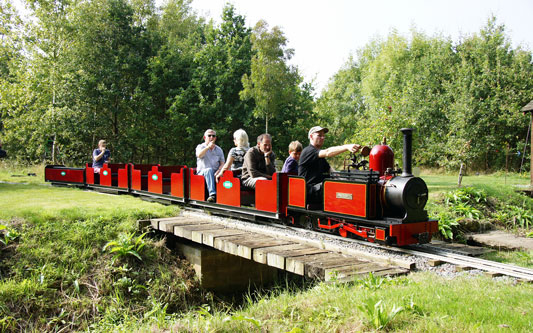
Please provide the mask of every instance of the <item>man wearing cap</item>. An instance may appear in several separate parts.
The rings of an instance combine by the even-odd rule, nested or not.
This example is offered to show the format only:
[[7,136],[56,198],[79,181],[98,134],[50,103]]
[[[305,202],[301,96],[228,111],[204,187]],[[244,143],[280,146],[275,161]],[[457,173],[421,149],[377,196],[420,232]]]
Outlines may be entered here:
[[307,185],[307,191],[308,203],[317,204],[322,202],[322,192],[323,180],[328,177],[332,169],[325,158],[336,156],[344,152],[349,151],[353,153],[357,152],[362,147],[357,144],[349,144],[321,149],[324,143],[325,135],[329,130],[320,126],[316,126],[309,129],[308,136],[311,144],[302,150],[299,162],[298,175],[304,177]]
[[216,188],[215,175],[224,164],[225,160],[223,152],[221,148],[215,144],[217,138],[215,130],[209,129],[204,132],[204,142],[196,146],[197,166],[197,174],[204,176],[209,193],[208,202],[212,202],[216,201]]

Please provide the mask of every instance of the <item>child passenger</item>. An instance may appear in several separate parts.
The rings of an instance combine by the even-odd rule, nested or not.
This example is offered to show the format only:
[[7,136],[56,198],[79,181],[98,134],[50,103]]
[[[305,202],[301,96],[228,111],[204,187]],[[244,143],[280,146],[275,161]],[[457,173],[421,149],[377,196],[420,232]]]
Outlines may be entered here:
[[289,144],[289,157],[286,159],[281,172],[288,173],[298,174],[298,161],[302,152],[303,148],[302,144],[298,141],[294,141]]
[[235,171],[236,170],[242,170],[244,160],[244,156],[249,149],[249,142],[247,133],[242,129],[238,129],[240,130],[235,131],[233,135],[234,139],[234,143],[236,147],[230,149],[226,162],[220,171],[216,174],[216,183],[219,179],[223,175],[224,171],[229,170]]

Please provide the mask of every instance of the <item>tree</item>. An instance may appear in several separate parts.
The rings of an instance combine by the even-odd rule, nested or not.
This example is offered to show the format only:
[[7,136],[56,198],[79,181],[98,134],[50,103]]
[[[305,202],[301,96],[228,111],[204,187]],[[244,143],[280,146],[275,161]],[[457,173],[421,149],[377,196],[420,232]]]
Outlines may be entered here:
[[296,88],[301,80],[296,69],[286,63],[292,58],[294,50],[286,48],[287,41],[280,28],[276,26],[269,32],[268,25],[265,21],[261,20],[254,26],[252,40],[254,54],[252,58],[251,71],[250,75],[246,74],[242,77],[242,81],[244,88],[240,95],[243,100],[253,99],[255,103],[254,115],[257,117],[264,117],[265,121],[265,132],[268,132],[268,126],[269,120],[275,117],[280,113],[282,106],[291,102],[297,94]]

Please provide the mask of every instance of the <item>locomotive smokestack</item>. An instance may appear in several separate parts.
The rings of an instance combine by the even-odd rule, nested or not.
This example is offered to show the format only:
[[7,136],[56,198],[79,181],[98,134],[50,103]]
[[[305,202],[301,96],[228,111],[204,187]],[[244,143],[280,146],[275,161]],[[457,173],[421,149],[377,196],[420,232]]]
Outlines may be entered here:
[[404,128],[400,130],[402,131],[404,137],[403,152],[403,171],[401,176],[406,177],[412,177],[412,136],[413,128]]

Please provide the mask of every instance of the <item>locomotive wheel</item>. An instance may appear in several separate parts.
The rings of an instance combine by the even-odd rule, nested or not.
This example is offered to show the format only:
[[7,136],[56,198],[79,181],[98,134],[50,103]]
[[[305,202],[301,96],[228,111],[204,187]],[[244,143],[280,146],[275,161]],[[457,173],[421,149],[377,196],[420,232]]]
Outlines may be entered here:
[[311,217],[306,215],[302,215],[299,219],[299,225],[304,228],[308,230],[313,230],[313,221]]

